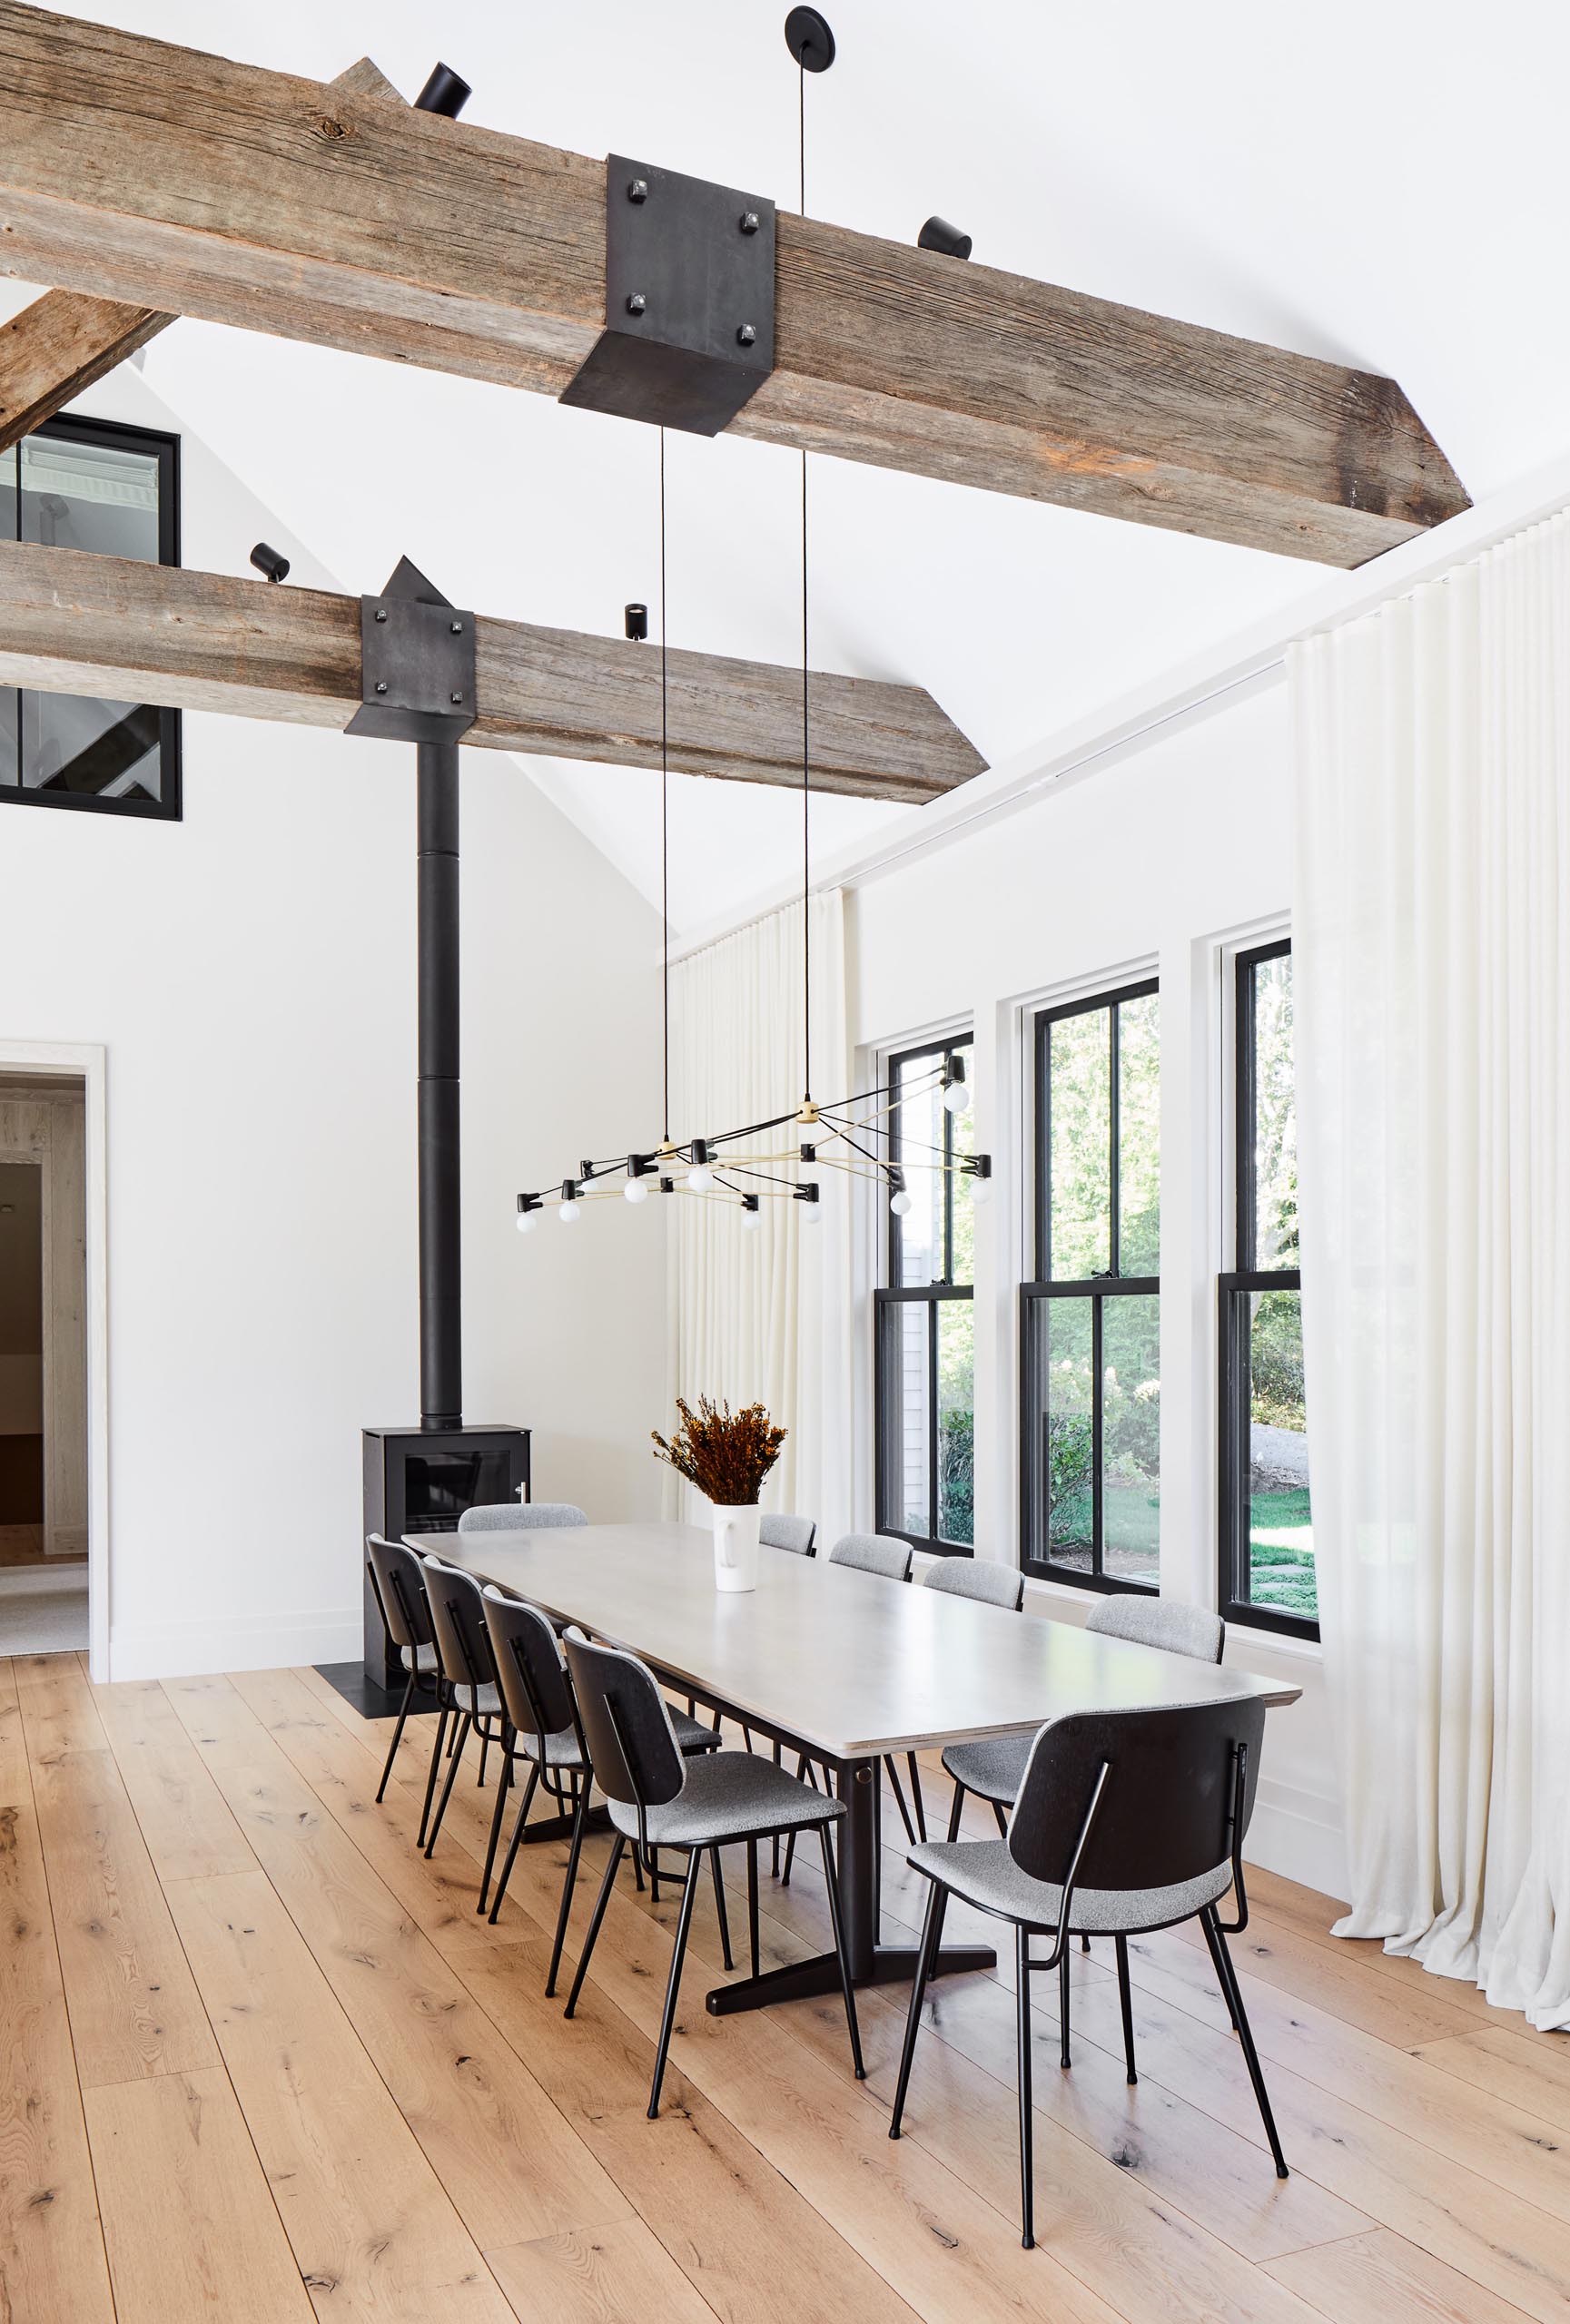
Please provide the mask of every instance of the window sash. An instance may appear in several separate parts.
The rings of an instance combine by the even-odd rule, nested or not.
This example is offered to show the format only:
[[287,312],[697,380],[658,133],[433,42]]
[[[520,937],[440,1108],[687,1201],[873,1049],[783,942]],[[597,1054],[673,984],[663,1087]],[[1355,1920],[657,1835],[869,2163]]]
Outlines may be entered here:
[[[891,1104],[884,1140],[890,1163],[903,1167],[902,1146],[903,1120],[901,1086],[907,1068],[967,1050],[973,1064],[973,1029],[890,1056],[886,1064]],[[954,1174],[952,1167],[955,1157],[954,1117],[940,1104],[942,1158],[943,1162],[942,1247],[935,1284],[953,1285],[954,1263]],[[890,1286],[902,1287],[903,1264],[903,1219],[890,1210],[888,1214],[887,1277]]]
[[[1021,1561],[1025,1571],[1040,1578],[1063,1580],[1101,1593],[1158,1594],[1159,1583],[1105,1572],[1104,1379],[1104,1313],[1107,1301],[1128,1297],[1160,1297],[1160,1276],[1098,1277],[1065,1282],[1038,1281],[1021,1285],[1021,1503],[1023,1529]],[[1035,1551],[1036,1541],[1045,1541],[1050,1508],[1047,1481],[1040,1472],[1041,1423],[1048,1408],[1032,1312],[1035,1304],[1052,1301],[1089,1302],[1091,1319],[1091,1564],[1089,1571]]]
[[1118,1276],[1121,1232],[1121,1006],[1159,993],[1159,979],[1148,978],[1088,1000],[1072,1000],[1039,1012],[1036,1017],[1035,1085],[1036,1111],[1035,1232],[1038,1278],[1048,1282],[1052,1276],[1052,1156],[1051,1039],[1052,1026],[1074,1019],[1105,1013],[1109,1019],[1109,1269],[1111,1276]]
[[[939,1368],[940,1308],[948,1304],[973,1301],[973,1286],[937,1283],[928,1285],[880,1288],[874,1291],[874,1530],[908,1541],[913,1547],[946,1555],[974,1556],[974,1543],[949,1540],[941,1533],[940,1452],[941,1449]],[[905,1411],[903,1375],[897,1364],[890,1364],[886,1317],[893,1309],[914,1306],[927,1311],[924,1384],[928,1532],[919,1533],[895,1520],[904,1514],[891,1488],[891,1465],[894,1448],[900,1442]]]
[[1290,957],[1293,943],[1289,936],[1239,952],[1234,960],[1234,1270],[1218,1276],[1219,1433],[1219,1597],[1223,1620],[1317,1641],[1321,1632],[1318,1620],[1253,1601],[1249,1491],[1247,1479],[1251,1455],[1251,1364],[1249,1299],[1252,1294],[1302,1290],[1299,1269],[1258,1267],[1257,969],[1270,961]]
[[[33,689],[15,689],[17,709],[15,766],[0,773],[0,803],[157,820],[181,819],[183,721],[178,710],[157,707],[161,795],[155,800],[115,799],[91,793],[47,790],[25,784],[25,699]],[[173,567],[180,564],[180,439],[175,436],[123,423],[60,415],[41,422],[30,437],[107,448],[130,448],[156,459],[158,474],[158,562]],[[10,463],[10,479],[15,491],[16,535],[19,538],[22,512],[21,441],[0,455],[0,462]]]

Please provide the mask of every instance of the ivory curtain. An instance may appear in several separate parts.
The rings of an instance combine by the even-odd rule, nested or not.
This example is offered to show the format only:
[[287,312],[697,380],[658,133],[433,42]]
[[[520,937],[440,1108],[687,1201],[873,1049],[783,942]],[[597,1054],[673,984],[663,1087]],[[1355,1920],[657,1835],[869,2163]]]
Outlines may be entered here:
[[[670,1393],[726,1398],[734,1406],[760,1399],[789,1433],[763,1497],[764,1508],[816,1519],[821,1546],[851,1527],[853,1419],[851,1235],[851,1180],[824,1168],[820,1223],[804,1226],[802,1204],[764,1200],[757,1231],[746,1231],[736,1203],[684,1199],[673,1205]],[[803,1092],[803,923],[800,905],[774,913],[673,968],[672,1131],[677,1138],[724,1131],[796,1107]],[[843,895],[837,890],[812,900],[812,1081],[815,1097],[830,1099],[848,1095]],[[772,1136],[775,1150],[791,1151],[801,1133],[789,1128]]]
[[1340,1744],[1352,1905],[1338,1933],[1376,1937],[1549,2028],[1570,2026],[1570,514],[1527,530],[1366,618],[1298,644],[1289,659],[1297,757],[1296,1008],[1307,1384],[1326,1669]]

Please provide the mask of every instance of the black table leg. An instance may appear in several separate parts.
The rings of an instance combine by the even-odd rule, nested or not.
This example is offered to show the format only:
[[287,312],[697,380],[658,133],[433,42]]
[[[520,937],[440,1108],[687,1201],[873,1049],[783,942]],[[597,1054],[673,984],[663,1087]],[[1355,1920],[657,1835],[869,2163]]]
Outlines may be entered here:
[[[847,1763],[837,1769],[836,1789],[847,1810],[838,1830],[838,1886],[847,1955],[854,1983],[859,1986],[901,1982],[914,1976],[919,1948],[914,1945],[884,1945],[879,1940],[881,1915],[881,1787],[876,1759]],[[706,1998],[709,2014],[737,2014],[779,2002],[839,1993],[840,1984],[837,1961],[832,1952],[712,1989]],[[997,1959],[992,1946],[944,1945],[932,1966],[934,1974],[992,1968]]]

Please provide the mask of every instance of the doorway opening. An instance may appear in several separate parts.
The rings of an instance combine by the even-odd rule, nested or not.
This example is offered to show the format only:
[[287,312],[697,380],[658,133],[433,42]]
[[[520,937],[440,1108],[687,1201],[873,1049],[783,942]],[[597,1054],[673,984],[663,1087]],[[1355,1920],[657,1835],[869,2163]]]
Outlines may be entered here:
[[85,1082],[82,1077],[0,1072],[0,1654],[72,1651],[88,1647],[88,1373],[86,1262]]

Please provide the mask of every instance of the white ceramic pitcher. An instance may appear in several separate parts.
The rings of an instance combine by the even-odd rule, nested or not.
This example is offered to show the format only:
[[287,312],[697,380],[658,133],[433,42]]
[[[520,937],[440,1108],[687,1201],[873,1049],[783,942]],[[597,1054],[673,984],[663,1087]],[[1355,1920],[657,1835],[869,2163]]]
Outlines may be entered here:
[[715,1504],[713,1508],[715,1580],[716,1590],[730,1592],[752,1591],[756,1589],[758,1573],[760,1511],[758,1506],[725,1506]]

